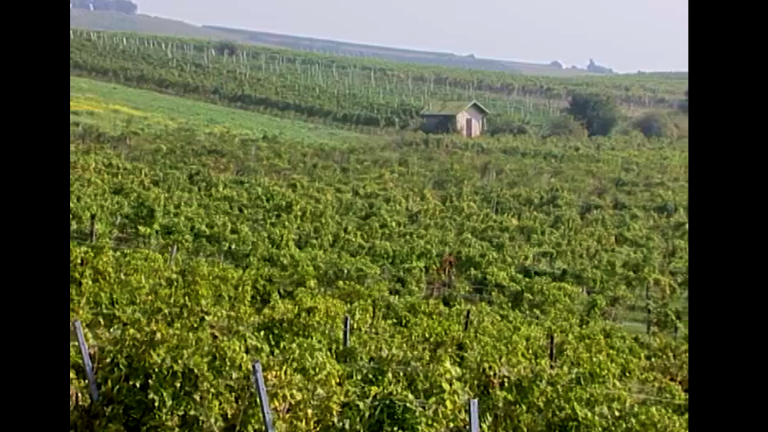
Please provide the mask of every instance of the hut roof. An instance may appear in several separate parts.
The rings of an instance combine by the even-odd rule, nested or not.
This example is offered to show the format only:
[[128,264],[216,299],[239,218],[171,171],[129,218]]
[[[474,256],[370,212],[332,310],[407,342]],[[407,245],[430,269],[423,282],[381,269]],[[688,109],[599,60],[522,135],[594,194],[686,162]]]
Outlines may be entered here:
[[470,102],[454,101],[447,101],[431,103],[429,107],[422,111],[420,115],[429,116],[436,116],[457,115],[463,111],[464,111],[472,106],[474,106],[486,114],[490,114],[490,111],[488,110],[475,100]]

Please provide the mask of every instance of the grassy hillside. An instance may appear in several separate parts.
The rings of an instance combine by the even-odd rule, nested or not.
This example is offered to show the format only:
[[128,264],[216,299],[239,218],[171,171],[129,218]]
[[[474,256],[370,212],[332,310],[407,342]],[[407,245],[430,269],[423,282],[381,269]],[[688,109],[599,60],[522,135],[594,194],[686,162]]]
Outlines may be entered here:
[[373,138],[327,127],[273,117],[251,112],[223,107],[207,103],[164,95],[148,91],[129,88],[123,86],[74,77],[70,77],[70,120],[82,123],[97,123],[102,127],[109,128],[118,127],[130,119],[135,124],[141,124],[146,127],[166,128],[170,126],[186,125],[204,130],[216,130],[221,128],[264,136],[272,136],[297,142],[323,142],[346,141],[365,138],[368,142]]

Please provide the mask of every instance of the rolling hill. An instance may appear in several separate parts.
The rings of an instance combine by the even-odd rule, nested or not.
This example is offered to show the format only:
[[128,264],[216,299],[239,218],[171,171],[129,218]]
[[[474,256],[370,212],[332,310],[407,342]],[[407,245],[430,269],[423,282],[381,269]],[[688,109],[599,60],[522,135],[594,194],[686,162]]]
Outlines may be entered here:
[[127,32],[219,40],[229,40],[242,43],[271,46],[343,56],[373,58],[391,61],[469,69],[499,71],[532,75],[560,76],[564,77],[572,76],[596,75],[582,69],[563,69],[545,64],[537,64],[500,60],[477,58],[472,55],[461,56],[452,53],[419,51],[352,43],[255,31],[213,26],[197,26],[181,21],[144,15],[130,15],[114,12],[78,10],[70,10],[70,27],[95,30]]
[[535,75],[568,76],[595,75],[584,70],[568,69],[562,69],[545,64],[537,64],[489,59],[477,58],[472,55],[460,55],[442,52],[432,52],[394,48],[321,39],[245,30],[214,26],[203,26],[203,28],[234,35],[237,39],[259,44],[277,46],[292,49],[308,51],[321,52],[332,55],[375,58],[392,61],[444,66],[458,68],[502,71]]
[[91,30],[129,32],[204,39],[223,40],[232,40],[245,43],[245,40],[239,40],[237,36],[230,33],[224,33],[208,28],[204,28],[180,21],[144,15],[131,15],[108,11],[93,11],[70,9],[70,27]]

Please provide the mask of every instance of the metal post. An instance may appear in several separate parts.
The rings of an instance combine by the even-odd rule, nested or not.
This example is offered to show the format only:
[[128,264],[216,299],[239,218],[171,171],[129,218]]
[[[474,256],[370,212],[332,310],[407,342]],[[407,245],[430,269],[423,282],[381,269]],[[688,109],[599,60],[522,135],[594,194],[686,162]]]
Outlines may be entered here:
[[177,246],[178,245],[174,244],[171,250],[171,252],[168,265],[172,267],[173,263],[175,257],[177,253]]
[[96,241],[96,234],[97,236],[95,222],[96,216],[95,214],[91,214],[90,221],[90,239],[91,243],[95,243]]
[[268,432],[274,432],[274,428],[272,422],[271,412],[270,412],[268,399],[263,377],[261,364],[258,360],[253,363],[253,379],[256,388],[265,429]]
[[471,399],[469,405],[470,432],[479,432],[480,430],[479,418],[478,401],[477,399]]
[[343,347],[348,348],[350,344],[350,318],[348,315],[344,317],[343,340]]
[[92,402],[97,402],[99,397],[99,396],[89,352],[87,344],[85,340],[81,322],[78,320],[74,320],[74,326],[78,343],[86,374],[89,386],[89,391]]

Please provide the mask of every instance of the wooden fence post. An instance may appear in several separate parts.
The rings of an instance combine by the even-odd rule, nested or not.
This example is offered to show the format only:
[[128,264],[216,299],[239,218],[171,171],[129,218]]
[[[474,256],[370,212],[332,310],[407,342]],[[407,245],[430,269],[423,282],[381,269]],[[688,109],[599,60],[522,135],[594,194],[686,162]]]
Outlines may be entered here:
[[254,384],[256,388],[262,415],[264,425],[266,432],[274,432],[274,428],[272,423],[272,419],[266,389],[264,382],[261,364],[258,360],[253,363],[253,376]]
[[89,391],[92,402],[97,402],[99,397],[98,391],[88,348],[87,344],[85,340],[81,322],[78,320],[74,320],[74,326],[78,343],[89,386]]

